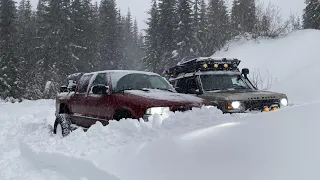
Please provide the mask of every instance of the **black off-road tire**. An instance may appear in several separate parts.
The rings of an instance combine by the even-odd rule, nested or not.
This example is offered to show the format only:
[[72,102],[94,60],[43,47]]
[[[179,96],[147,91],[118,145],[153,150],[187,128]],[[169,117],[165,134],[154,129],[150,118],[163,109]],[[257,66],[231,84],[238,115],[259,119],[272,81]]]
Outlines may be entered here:
[[56,118],[53,129],[53,133],[56,134],[57,134],[57,126],[60,125],[61,127],[62,132],[62,136],[64,137],[70,134],[71,132],[71,123],[70,119],[69,119],[67,114],[58,114],[56,117]]

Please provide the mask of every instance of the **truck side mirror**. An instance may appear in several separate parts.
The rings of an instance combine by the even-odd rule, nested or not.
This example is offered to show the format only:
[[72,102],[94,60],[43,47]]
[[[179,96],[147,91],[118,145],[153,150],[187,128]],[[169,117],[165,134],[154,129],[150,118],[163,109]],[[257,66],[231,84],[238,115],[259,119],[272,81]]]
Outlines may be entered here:
[[99,85],[94,85],[92,88],[92,92],[93,94],[104,95],[108,95],[109,93],[109,86],[106,86],[102,84],[97,84]]
[[247,68],[243,68],[242,71],[242,75],[243,73],[246,77],[249,73],[249,69]]

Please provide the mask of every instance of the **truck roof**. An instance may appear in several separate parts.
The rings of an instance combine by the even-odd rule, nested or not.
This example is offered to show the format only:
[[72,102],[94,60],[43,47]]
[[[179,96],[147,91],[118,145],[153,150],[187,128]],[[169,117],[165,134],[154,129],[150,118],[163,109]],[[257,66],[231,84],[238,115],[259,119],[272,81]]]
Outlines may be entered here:
[[124,73],[122,74],[137,73],[151,75],[158,75],[158,76],[160,75],[152,72],[141,71],[135,70],[101,70],[103,71],[99,71],[84,73],[84,75],[92,74],[103,73]]

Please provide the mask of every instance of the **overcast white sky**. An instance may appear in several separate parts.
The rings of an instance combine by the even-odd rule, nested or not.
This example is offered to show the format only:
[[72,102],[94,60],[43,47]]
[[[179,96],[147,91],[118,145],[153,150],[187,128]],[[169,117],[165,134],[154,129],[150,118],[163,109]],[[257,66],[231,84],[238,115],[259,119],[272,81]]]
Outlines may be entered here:
[[[139,28],[146,28],[146,26],[144,22],[148,16],[147,17],[146,13],[149,9],[151,6],[151,0],[116,0],[117,4],[117,5],[121,10],[122,14],[126,14],[128,10],[129,7],[131,11],[133,18],[137,17]],[[285,16],[288,16],[291,12],[300,15],[302,14],[302,11],[305,5],[304,4],[304,0],[257,0],[259,1],[266,2],[266,3],[270,1],[281,8],[282,12]],[[31,0],[33,7],[36,7],[38,0]],[[228,5],[231,5],[232,0],[226,0]],[[94,2],[97,0],[91,0]],[[100,0],[97,1],[100,2]],[[19,1],[21,0],[16,0]]]

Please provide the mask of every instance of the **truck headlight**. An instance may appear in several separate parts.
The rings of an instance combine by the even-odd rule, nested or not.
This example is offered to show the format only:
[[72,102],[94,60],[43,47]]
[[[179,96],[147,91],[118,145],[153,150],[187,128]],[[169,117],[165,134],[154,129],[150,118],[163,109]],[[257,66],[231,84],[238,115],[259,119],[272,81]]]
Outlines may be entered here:
[[287,106],[288,104],[288,100],[286,98],[282,98],[280,101],[281,105],[283,106]]
[[233,109],[237,109],[240,108],[241,103],[238,101],[233,101],[231,104],[231,105]]
[[146,114],[151,115],[158,114],[160,115],[166,113],[170,111],[170,108],[168,107],[150,107],[152,108],[148,108],[146,111]]

